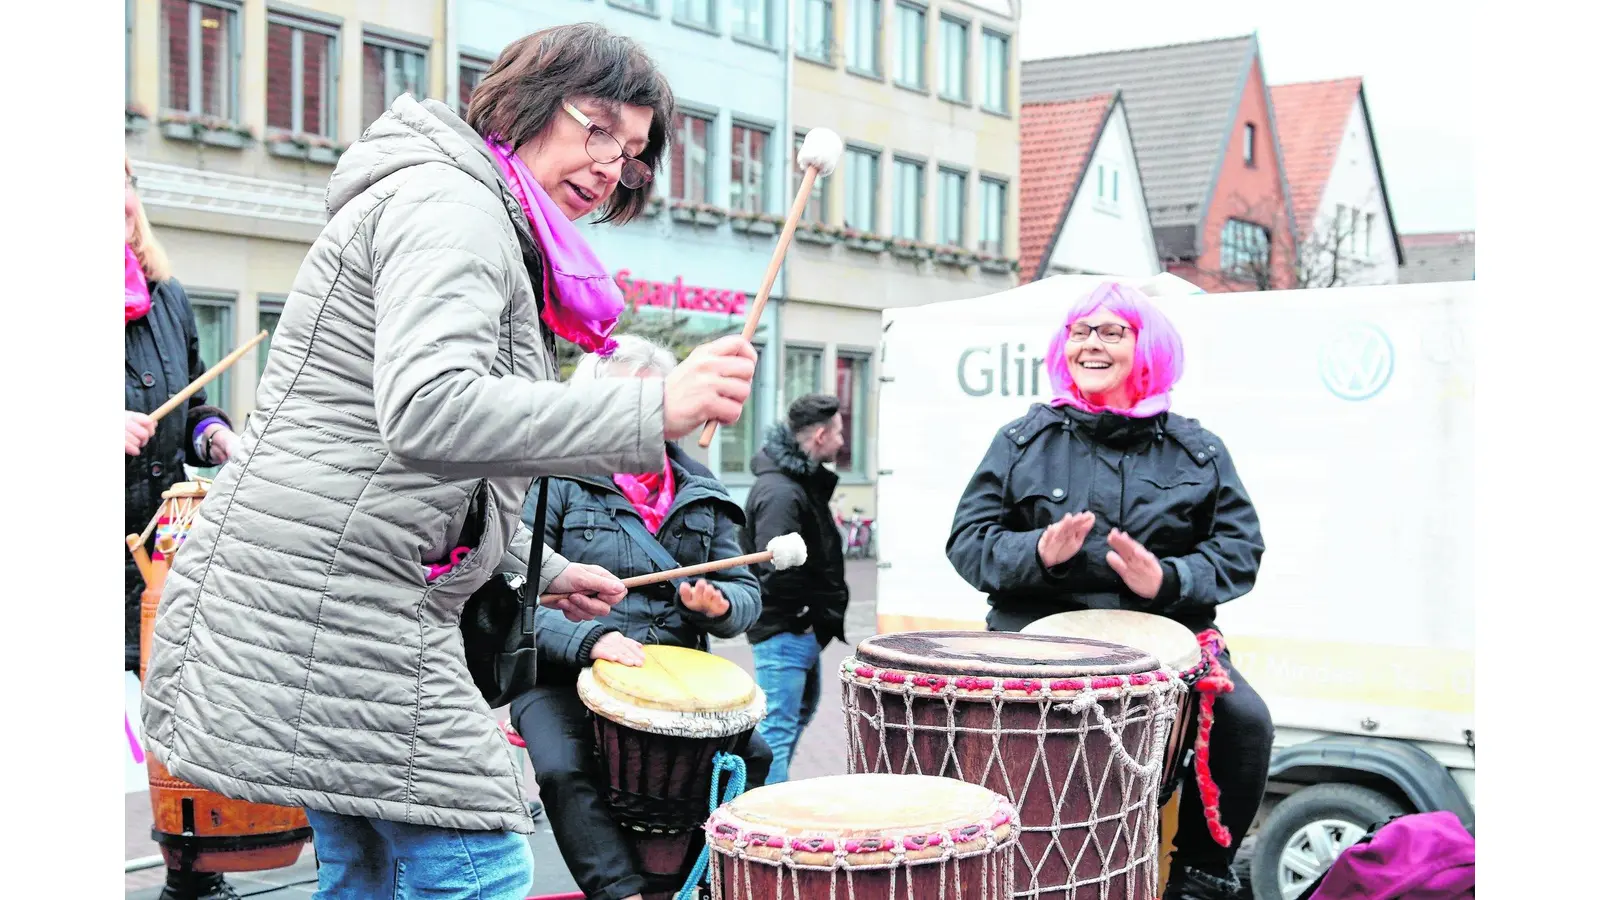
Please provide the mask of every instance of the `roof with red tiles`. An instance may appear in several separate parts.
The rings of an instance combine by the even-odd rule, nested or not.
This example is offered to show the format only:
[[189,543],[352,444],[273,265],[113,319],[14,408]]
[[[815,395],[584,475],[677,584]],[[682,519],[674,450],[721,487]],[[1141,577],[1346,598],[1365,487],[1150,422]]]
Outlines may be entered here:
[[1111,112],[1121,96],[1114,92],[1065,101],[1023,104],[1021,118],[1021,181],[1019,249],[1021,279],[1025,282],[1037,279],[1047,258]]
[[1337,80],[1285,84],[1271,87],[1271,99],[1288,182],[1292,192],[1295,221],[1305,226],[1313,222],[1341,145],[1345,129],[1362,89],[1362,78],[1347,78]]

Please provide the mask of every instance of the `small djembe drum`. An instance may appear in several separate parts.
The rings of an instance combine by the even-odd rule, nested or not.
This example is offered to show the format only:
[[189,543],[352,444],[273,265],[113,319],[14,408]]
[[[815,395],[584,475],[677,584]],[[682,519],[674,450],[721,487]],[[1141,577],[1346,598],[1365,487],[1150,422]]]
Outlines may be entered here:
[[[303,810],[231,799],[173,777],[153,756],[147,756],[148,778],[153,817],[152,838],[158,845],[169,869],[221,873],[269,870],[294,865],[313,833]],[[141,637],[140,676],[142,682],[148,663],[157,610],[172,558],[178,552],[208,491],[208,481],[178,483],[164,493],[154,528],[154,552],[145,559],[143,546],[134,535],[128,540],[147,585],[141,597]]]
[[681,888],[704,845],[703,827],[710,811],[711,789],[719,753],[743,755],[753,732],[766,713],[766,697],[748,674],[732,662],[707,652],[682,647],[653,645],[644,647],[645,663],[638,668],[601,660],[579,673],[577,693],[593,715],[599,779],[616,822],[636,833],[635,841],[649,896],[666,897]]
[[976,900],[1006,900],[1013,892],[1016,811],[1006,798],[983,787],[951,779],[912,775],[854,774],[790,782],[755,789],[721,806],[704,826],[710,850],[710,895],[713,900]]
[[1056,900],[1147,900],[1156,894],[1159,829],[1157,796],[1165,746],[1175,715],[1180,682],[1148,653],[1104,641],[990,632],[916,632],[875,636],[860,643],[842,667],[850,771],[932,774],[980,784],[1009,798],[1017,808],[1019,833],[1014,896]]

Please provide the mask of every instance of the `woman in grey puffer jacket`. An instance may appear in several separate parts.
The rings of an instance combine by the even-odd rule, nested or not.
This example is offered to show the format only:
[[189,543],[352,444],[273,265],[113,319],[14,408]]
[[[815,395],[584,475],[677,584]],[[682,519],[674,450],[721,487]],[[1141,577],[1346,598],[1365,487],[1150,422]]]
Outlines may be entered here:
[[593,212],[622,223],[643,210],[674,111],[673,95],[653,63],[636,44],[593,24],[537,32],[508,46],[475,92],[466,122],[442,103],[403,96],[343,155],[328,186],[329,223],[310,249],[285,307],[240,450],[219,475],[171,571],[157,621],[145,686],[144,725],[149,750],[176,776],[232,797],[308,809],[319,863],[320,897],[523,898],[533,878],[520,759],[468,675],[458,624],[463,604],[496,571],[537,571],[535,586],[575,619],[602,614],[627,593],[616,577],[542,549],[533,567],[519,513],[532,477],[638,471],[658,464],[666,443],[709,421],[736,422],[754,370],[754,350],[735,337],[699,348],[667,379],[605,380],[567,388],[555,382],[552,331],[589,349],[604,347],[622,302],[618,291],[571,223]]

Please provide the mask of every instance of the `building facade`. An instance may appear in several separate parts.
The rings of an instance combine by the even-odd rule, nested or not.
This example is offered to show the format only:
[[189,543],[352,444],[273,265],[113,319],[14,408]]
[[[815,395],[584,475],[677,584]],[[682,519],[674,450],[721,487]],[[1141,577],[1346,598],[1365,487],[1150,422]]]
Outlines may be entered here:
[[885,308],[978,296],[1016,284],[1020,171],[1016,33],[1020,12],[1016,0],[974,2],[903,0],[794,0],[793,103],[796,145],[811,127],[828,127],[842,136],[847,150],[835,174],[819,182],[787,259],[788,279],[780,326],[783,343],[780,404],[815,390],[839,395],[847,424],[846,445],[837,466],[842,480],[835,500],[843,513],[858,507],[873,515],[877,471],[875,445],[876,356]]
[[[263,328],[272,329],[308,247],[325,222],[324,188],[341,151],[403,91],[439,98],[445,87],[443,0],[393,3],[376,0],[301,0],[294,4],[249,0],[127,0],[126,149],[149,217],[194,305],[204,359],[213,363]],[[267,344],[233,367],[210,390],[215,401],[239,419],[250,411]]]

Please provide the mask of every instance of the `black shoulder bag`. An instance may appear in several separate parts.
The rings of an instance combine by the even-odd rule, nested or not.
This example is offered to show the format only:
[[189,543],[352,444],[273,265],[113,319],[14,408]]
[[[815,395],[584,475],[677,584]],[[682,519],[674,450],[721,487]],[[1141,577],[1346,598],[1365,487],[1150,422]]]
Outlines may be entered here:
[[[495,573],[467,600],[460,622],[467,666],[473,681],[491,709],[506,705],[516,696],[534,687],[537,682],[537,652],[534,639],[537,602],[528,602],[527,587],[530,582],[537,586],[538,574],[542,566],[548,486],[548,479],[540,479],[534,527],[529,553],[529,577],[524,578],[511,573]],[[484,486],[480,488],[467,519],[467,529],[481,531],[482,516],[479,512]]]

